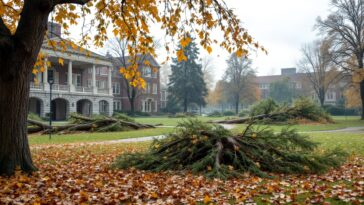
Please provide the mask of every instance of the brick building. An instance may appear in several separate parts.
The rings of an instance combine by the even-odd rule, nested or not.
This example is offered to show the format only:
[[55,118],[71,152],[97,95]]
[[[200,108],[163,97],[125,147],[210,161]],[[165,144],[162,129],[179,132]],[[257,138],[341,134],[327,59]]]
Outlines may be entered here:
[[[112,79],[112,64],[108,59],[101,55],[84,49],[74,48],[68,45],[66,50],[59,51],[48,45],[47,40],[41,46],[41,51],[46,57],[45,62],[49,61],[51,66],[44,65],[45,70],[36,74],[30,81],[31,86],[30,90],[29,111],[37,114],[42,117],[48,116],[52,107],[53,113],[52,118],[55,120],[65,120],[73,112],[77,112],[84,115],[99,114],[112,115],[113,108]],[[49,24],[49,31],[51,28],[55,37],[50,39],[58,45],[67,40],[60,40],[61,32],[60,26],[56,24]],[[50,87],[48,83],[48,72],[53,72],[54,83],[52,87],[53,93],[52,100],[50,100]],[[59,62],[59,58],[63,60],[63,65]]]
[[[160,75],[159,70],[160,66],[154,58],[150,55],[138,55],[138,69],[140,69],[143,78],[146,82],[146,89],[137,89],[137,92],[135,100],[135,111],[151,113],[156,113],[160,111],[161,97],[160,79]],[[122,62],[124,62],[128,65],[130,61],[129,57],[125,57],[125,59],[117,58],[112,58],[114,68],[112,81],[113,81],[114,108],[114,111],[130,111],[130,103],[128,97],[127,88],[128,84],[119,71],[119,67],[124,67]],[[148,61],[151,65],[145,65],[144,61]],[[153,72],[153,67],[155,69]]]
[[[51,108],[53,112],[52,116],[53,120],[66,120],[71,112],[76,112],[88,116],[95,114],[112,115],[114,111],[130,111],[130,105],[127,93],[127,84],[122,76],[119,72],[120,64],[120,59],[116,58],[106,57],[90,51],[86,49],[74,48],[66,43],[67,50],[55,49],[45,40],[40,51],[46,55],[44,68],[44,72],[39,72],[30,79],[30,88],[29,111],[43,117],[49,116]],[[135,111],[152,113],[156,113],[160,111],[161,101],[160,76],[159,71],[160,66],[152,56],[148,55],[139,56],[142,60],[139,66],[141,70],[142,76],[146,82],[146,89],[137,90],[137,95],[135,101]],[[57,24],[48,23],[49,37],[57,46],[68,41],[61,38],[61,26]],[[52,89],[53,93],[52,100],[50,100],[50,87],[48,83],[48,73],[50,69],[53,74],[54,82]],[[150,66],[143,65],[144,60],[150,61]],[[124,62],[130,62],[127,57]],[[52,65],[47,67],[47,61]],[[59,59],[62,59],[63,63],[59,63]],[[158,72],[153,72],[153,67]]]
[[[308,96],[315,100],[318,100],[317,96],[315,92],[311,83],[307,77],[305,73],[300,73],[296,71],[296,68],[282,68],[280,75],[259,76],[256,78],[256,82],[259,86],[259,88],[261,95],[261,99],[265,99],[269,97],[269,92],[270,84],[274,82],[283,80],[287,79],[290,84],[296,91],[298,95],[303,96]],[[337,104],[344,98],[343,93],[351,81],[351,76],[343,76],[338,82],[331,84],[326,93],[325,100],[325,104],[329,104],[333,105]]]

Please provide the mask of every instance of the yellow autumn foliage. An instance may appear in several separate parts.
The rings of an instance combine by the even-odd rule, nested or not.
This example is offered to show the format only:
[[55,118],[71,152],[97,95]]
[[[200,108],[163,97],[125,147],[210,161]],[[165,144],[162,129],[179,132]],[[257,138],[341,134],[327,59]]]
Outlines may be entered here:
[[[51,15],[54,22],[59,23],[62,27],[63,34],[66,39],[71,36],[79,36],[79,39],[75,39],[57,42],[52,39],[46,39],[49,46],[58,51],[65,51],[67,48],[78,49],[82,52],[88,46],[102,47],[107,40],[112,36],[121,39],[128,39],[128,55],[133,56],[140,54],[149,54],[156,58],[155,46],[152,37],[151,28],[157,26],[163,31],[168,40],[163,44],[168,52],[174,39],[179,39],[182,49],[176,51],[177,56],[180,61],[186,61],[187,59],[182,50],[190,43],[191,39],[189,36],[193,36],[199,40],[202,47],[210,54],[214,45],[220,46],[229,52],[236,52],[239,57],[248,53],[248,47],[256,48],[266,52],[264,48],[254,41],[252,36],[249,35],[236,15],[227,5],[225,1],[199,0],[168,0],[164,1],[152,0],[125,1],[105,0],[60,0],[58,1],[51,1],[54,5]],[[24,0],[5,0],[0,2],[0,11],[1,21],[9,30],[12,34],[16,33],[18,24],[21,18],[21,14],[24,6]],[[132,66],[119,70],[127,78],[132,79],[131,85],[144,87],[139,71]],[[34,68],[39,71],[44,70],[44,56],[39,56]],[[220,41],[211,38],[211,32],[219,29],[224,38]],[[79,32],[73,28],[77,26],[82,28]],[[91,29],[83,28],[85,24],[90,26]],[[63,60],[58,60],[59,64],[63,65]]]

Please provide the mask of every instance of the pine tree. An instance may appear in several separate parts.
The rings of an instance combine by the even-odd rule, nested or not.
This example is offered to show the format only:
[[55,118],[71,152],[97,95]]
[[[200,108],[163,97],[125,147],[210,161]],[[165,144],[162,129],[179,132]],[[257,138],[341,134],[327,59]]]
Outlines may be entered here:
[[[195,103],[201,106],[206,106],[205,98],[207,95],[207,91],[206,84],[204,80],[202,69],[202,65],[197,62],[198,60],[199,51],[197,47],[195,42],[191,41],[187,46],[183,48],[184,54],[187,58],[187,60],[178,61],[177,57],[172,59],[173,64],[171,65],[172,73],[170,77],[169,89],[168,90],[170,95],[174,96],[177,101],[183,106],[183,111],[187,112],[188,105],[192,103]],[[181,44],[178,49],[182,49]]]

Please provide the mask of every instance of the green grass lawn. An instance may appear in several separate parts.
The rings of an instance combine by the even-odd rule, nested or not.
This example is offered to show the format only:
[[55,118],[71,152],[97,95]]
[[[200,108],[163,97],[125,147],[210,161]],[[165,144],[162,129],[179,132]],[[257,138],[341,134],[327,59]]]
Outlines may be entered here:
[[323,149],[332,149],[336,147],[339,147],[351,154],[359,155],[364,156],[364,134],[362,133],[348,133],[340,132],[338,133],[310,133],[308,134],[313,141],[320,143],[321,144],[319,146]]
[[48,135],[29,135],[29,141],[31,145],[46,144],[61,144],[68,143],[87,142],[91,142],[106,141],[122,139],[131,138],[135,138],[149,136],[156,136],[166,134],[172,132],[174,128],[157,128],[153,129],[149,129],[130,131],[121,132],[95,133],[81,133],[77,134],[57,135],[52,135],[52,139],[50,141]]
[[[141,123],[152,124],[161,124],[164,126],[175,126],[180,122],[184,120],[186,120],[189,118],[178,118],[160,117],[139,117],[135,118],[137,122]],[[223,120],[227,118],[228,117],[203,117],[199,116],[197,117],[193,117],[200,120],[204,122],[219,120]]]
[[[341,117],[334,117],[334,119],[335,123],[331,124],[315,124],[295,125],[291,125],[289,126],[293,128],[300,132],[321,131],[330,130],[334,130],[341,129],[349,127],[364,127],[364,122],[362,119],[361,121],[359,117],[347,117],[349,118]],[[273,129],[274,131],[278,132],[283,128],[287,126],[288,125],[259,125],[259,127],[269,127]],[[236,125],[236,128],[233,129],[234,132],[240,132],[244,130],[246,126],[247,125]]]
[[[151,136],[161,135],[166,134],[172,132],[175,128],[158,128],[154,129],[150,129],[122,132],[98,133],[85,133],[66,135],[53,135],[52,140],[48,140],[48,135],[30,135],[29,140],[31,145],[40,144],[60,144],[65,143],[88,142],[106,141],[113,140]],[[364,126],[364,121],[359,120],[359,117],[334,117],[336,124],[300,125],[296,125],[290,126],[301,132],[305,132],[325,130],[330,130],[341,129],[347,127],[353,127]],[[162,124],[165,126],[176,126],[180,122],[188,118],[179,118],[157,117],[144,117],[142,118],[136,118],[137,121],[141,123],[156,124]],[[205,122],[209,121],[220,120],[227,118],[225,117],[195,117],[198,119]],[[236,133],[243,131],[247,125],[237,125],[232,131]],[[280,131],[286,125],[272,125],[268,127],[272,127],[274,131]],[[330,136],[336,136],[340,137],[343,133],[329,133],[329,137]],[[315,136],[326,136],[328,133],[315,133]],[[355,137],[357,135],[352,135]],[[266,125],[262,125],[263,127]]]

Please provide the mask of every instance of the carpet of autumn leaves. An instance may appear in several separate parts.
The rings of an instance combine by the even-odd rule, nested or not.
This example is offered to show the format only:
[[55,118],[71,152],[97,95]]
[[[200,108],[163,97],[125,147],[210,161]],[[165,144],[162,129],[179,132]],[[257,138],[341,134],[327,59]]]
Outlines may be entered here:
[[147,146],[147,142],[139,144],[99,145],[61,145],[32,147],[33,159],[40,170],[31,176],[24,175],[19,172],[15,176],[10,178],[0,177],[0,204],[250,204],[254,203],[281,204],[287,203],[298,204],[336,204],[341,203],[364,204],[364,157],[351,157],[347,163],[338,170],[332,170],[324,175],[294,176],[277,176],[273,179],[265,179],[247,175],[239,179],[224,181],[207,179],[201,176],[195,176],[189,173],[178,173],[174,172],[154,173],[136,170],[116,170],[109,168],[116,156],[126,151],[144,150]]

